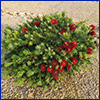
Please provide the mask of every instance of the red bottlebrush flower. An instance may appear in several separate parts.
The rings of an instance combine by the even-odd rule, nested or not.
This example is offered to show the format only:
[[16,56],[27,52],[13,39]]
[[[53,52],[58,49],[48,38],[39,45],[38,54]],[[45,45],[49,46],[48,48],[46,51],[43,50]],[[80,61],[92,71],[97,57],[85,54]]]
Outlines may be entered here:
[[33,61],[33,57],[32,56],[29,60],[29,61]]
[[68,62],[64,59],[61,60],[63,61],[59,64],[64,67],[65,67],[67,63]]
[[57,69],[61,72],[65,69],[62,67],[62,68]]
[[92,48],[88,48],[88,50],[91,51],[86,53],[91,55],[93,50]]
[[48,67],[47,66],[47,71],[51,73],[53,70],[53,66],[52,68]]
[[76,48],[77,46],[77,42],[76,41],[72,41],[70,44],[70,45],[72,48]]
[[51,22],[52,25],[56,25],[57,24],[57,20],[56,19],[52,19]]
[[46,67],[45,64],[42,64],[40,67],[42,71],[46,71]]
[[70,53],[72,51],[72,47],[69,46],[65,49],[67,53]]
[[92,36],[96,36],[96,32],[95,31],[91,31],[90,33]]
[[52,66],[54,67],[58,65],[59,64],[57,60],[55,58],[51,63]]
[[54,75],[58,75],[58,69],[53,69],[52,74]]
[[61,33],[61,34],[66,33],[66,30],[62,30]]
[[40,22],[38,21],[34,21],[35,26],[39,27],[40,26]]
[[68,72],[70,69],[71,65],[70,63],[67,67]]
[[25,45],[23,46],[28,48],[28,44]]
[[22,28],[22,32],[25,33],[27,33],[25,32],[29,30],[26,28]]
[[91,52],[87,52],[87,54],[91,55],[93,53]]
[[67,41],[66,40],[63,44],[63,47],[66,48],[71,44]]
[[59,46],[59,48],[58,49],[60,53],[64,48],[63,47],[63,46]]
[[76,64],[77,63],[77,59],[73,57],[72,59],[71,57],[71,60],[72,64]]
[[69,27],[70,27],[70,31],[74,31],[76,29],[76,25],[74,24],[70,24]]
[[88,48],[89,51],[93,51],[93,49],[92,48]]
[[88,26],[93,28],[90,30],[94,30],[95,28],[95,26],[93,25]]
[[55,75],[53,75],[53,79],[58,79],[59,74]]

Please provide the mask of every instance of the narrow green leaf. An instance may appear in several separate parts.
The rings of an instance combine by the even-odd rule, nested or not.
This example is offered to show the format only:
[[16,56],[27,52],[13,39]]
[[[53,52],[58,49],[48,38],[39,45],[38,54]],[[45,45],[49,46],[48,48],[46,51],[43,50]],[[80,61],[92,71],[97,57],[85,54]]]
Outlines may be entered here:
[[31,64],[31,62],[29,61],[27,63],[29,67]]
[[42,81],[41,80],[37,82],[37,85],[40,86],[42,85]]
[[28,78],[29,77],[33,75],[34,73],[34,71],[29,70],[27,73]]
[[33,82],[31,79],[29,82],[28,80],[27,86],[31,86]]
[[6,62],[5,62],[4,66],[7,67],[13,64],[13,62],[10,63]]
[[25,72],[26,71],[19,71],[16,76],[18,78],[22,76]]

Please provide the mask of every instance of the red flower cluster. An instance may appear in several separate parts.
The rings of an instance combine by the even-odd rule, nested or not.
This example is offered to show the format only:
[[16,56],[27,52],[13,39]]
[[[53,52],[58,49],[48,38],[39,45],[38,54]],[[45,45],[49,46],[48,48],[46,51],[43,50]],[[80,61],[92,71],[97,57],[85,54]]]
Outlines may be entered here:
[[61,73],[64,69],[64,67],[61,67],[58,69]]
[[63,49],[64,50],[68,53],[70,53],[73,49],[74,48],[78,47],[77,46],[77,42],[76,41],[72,41],[70,44],[68,41],[66,41],[62,44],[64,45],[59,46],[58,50],[59,50],[60,53]]
[[74,31],[76,29],[76,25],[74,24],[70,24],[69,27],[70,27],[70,31]]
[[64,59],[61,60],[63,61],[59,64],[64,67],[65,67],[67,63],[68,62]]
[[40,22],[38,21],[34,21],[34,25],[38,27],[40,26]]
[[[58,76],[59,72],[62,72],[63,71],[65,66],[66,66],[67,62],[65,59],[62,59],[62,62],[60,64],[55,58],[54,61],[53,59],[51,63],[52,67],[48,66],[47,69],[48,72],[52,73],[53,77],[53,79],[58,79],[58,78],[59,74]],[[41,68],[42,71],[46,71],[46,65],[44,64],[42,64],[40,68]],[[62,66],[57,69],[56,68],[57,65],[61,65]]]
[[88,48],[89,53],[88,51],[87,54],[91,55],[93,50],[94,49]]
[[33,61],[34,58],[32,57],[28,59],[30,60],[28,61]]
[[54,67],[58,65],[59,63],[55,58],[51,63],[52,66]]
[[58,23],[56,19],[52,19],[51,22],[52,25],[56,25]]
[[[52,76],[53,74],[53,79],[58,79],[60,69],[59,68],[57,69],[56,70],[53,66]],[[61,70],[62,70],[62,69],[61,68]]]
[[56,69],[53,67],[52,75],[53,74],[54,75],[58,75],[59,71],[60,70]]
[[77,46],[77,45],[76,41],[72,41],[70,44],[70,45],[72,48],[76,48]]
[[28,48],[28,44],[25,45],[23,46]]
[[43,63],[40,67],[42,71],[46,71],[46,65],[44,64]]
[[92,36],[96,36],[96,32],[95,31],[91,31],[90,33]]
[[88,26],[93,28],[90,30],[94,30],[95,28],[95,26],[93,25]]
[[47,71],[51,73],[53,70],[53,66],[51,69],[48,65],[47,70]]
[[63,46],[59,46],[58,50],[59,50],[60,53],[63,49],[64,51],[64,47]]
[[22,28],[22,32],[25,33],[27,33],[25,32],[29,30],[25,27],[26,28]]
[[61,34],[66,33],[66,30],[62,30],[61,33]]
[[59,75],[59,74],[55,75],[54,74],[53,79],[58,79]]
[[91,27],[92,27],[90,34],[90,35],[95,36],[96,36],[96,32],[92,30],[96,29],[95,28],[95,26],[93,25],[88,26]]
[[51,62],[51,64],[53,67],[53,72],[52,70],[53,78],[54,79],[58,79],[58,78],[59,74],[58,76],[59,70],[54,68],[60,63],[55,59]]
[[73,65],[77,63],[77,59],[73,57],[72,59],[71,57],[71,61]]
[[68,72],[69,71],[71,66],[73,65],[69,64],[67,67]]
[[67,41],[66,40],[63,44],[63,47],[66,48],[70,46],[70,43]]

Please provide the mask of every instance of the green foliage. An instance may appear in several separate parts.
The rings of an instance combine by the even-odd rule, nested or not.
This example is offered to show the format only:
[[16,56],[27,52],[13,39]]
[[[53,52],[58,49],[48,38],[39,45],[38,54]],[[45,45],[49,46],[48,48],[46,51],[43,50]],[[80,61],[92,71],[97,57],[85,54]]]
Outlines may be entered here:
[[[27,81],[27,86],[37,87],[38,86],[42,86],[44,90],[46,89],[49,84],[52,88],[60,81],[61,77],[62,79],[63,70],[69,74],[67,75],[75,75],[74,71],[79,72],[82,68],[86,71],[90,69],[86,66],[93,63],[90,59],[91,58],[95,58],[90,56],[87,52],[94,53],[96,53],[95,46],[93,41],[94,37],[90,35],[91,31],[92,28],[90,27],[85,26],[85,24],[87,20],[76,23],[71,19],[73,18],[68,18],[64,11],[60,14],[56,13],[48,15],[43,15],[43,17],[42,18],[36,17],[30,22],[28,21],[22,25],[18,25],[17,29],[12,29],[9,25],[4,31],[4,39],[1,40],[3,50],[1,52],[6,54],[1,58],[4,60],[4,64],[2,64],[2,67],[5,67],[5,70],[1,72],[2,76],[6,78],[7,79],[14,77],[18,78],[14,81],[23,86],[23,82]],[[76,63],[74,65],[71,59],[73,57],[77,59]],[[68,46],[64,47],[65,40],[69,42]],[[71,25],[73,24],[72,29],[75,25],[75,30],[71,30],[70,25]],[[54,75],[53,71],[59,71],[57,75]],[[72,44],[72,40],[73,41],[78,45]],[[94,51],[89,51],[88,48],[92,49]],[[71,63],[71,67],[69,69],[68,67]],[[43,68],[45,69],[42,69],[41,65],[45,66]],[[36,21],[40,21],[37,24]],[[57,60],[54,63],[53,60]],[[53,64],[57,64],[58,65],[53,65]],[[66,62],[62,61],[65,60]],[[61,32],[64,31],[64,33]],[[85,67],[82,66],[84,65]]]

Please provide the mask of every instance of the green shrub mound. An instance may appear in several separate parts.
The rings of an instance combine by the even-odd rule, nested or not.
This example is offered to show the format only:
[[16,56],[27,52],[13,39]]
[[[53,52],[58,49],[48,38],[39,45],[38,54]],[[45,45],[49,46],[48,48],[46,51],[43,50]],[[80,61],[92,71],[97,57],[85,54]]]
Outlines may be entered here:
[[[89,64],[92,64],[91,58],[93,58],[94,57],[90,55],[96,52],[95,47],[93,40],[96,35],[96,32],[94,31],[95,27],[94,25],[90,25],[88,28],[85,24],[87,20],[76,23],[70,18],[68,18],[64,11],[60,14],[55,13],[53,14],[47,15],[43,15],[43,17],[37,17],[33,18],[31,22],[29,21],[28,21],[22,25],[18,25],[17,29],[12,29],[9,25],[4,31],[4,39],[0,42],[2,42],[2,46],[3,48],[2,53],[8,52],[1,58],[4,60],[4,64],[1,66],[5,68],[5,70],[1,72],[3,76],[8,79],[11,78],[16,77],[15,82],[22,86],[23,82],[27,81],[27,85],[34,87],[38,86],[42,86],[44,89],[49,85],[52,87],[59,82],[65,72],[67,72],[69,76],[70,75],[75,75],[75,71],[79,72],[82,67],[86,70],[90,69],[86,66]],[[85,67],[82,66],[86,65],[85,66]]]

